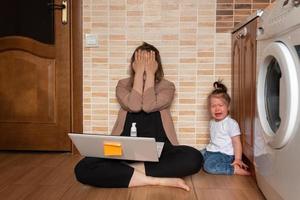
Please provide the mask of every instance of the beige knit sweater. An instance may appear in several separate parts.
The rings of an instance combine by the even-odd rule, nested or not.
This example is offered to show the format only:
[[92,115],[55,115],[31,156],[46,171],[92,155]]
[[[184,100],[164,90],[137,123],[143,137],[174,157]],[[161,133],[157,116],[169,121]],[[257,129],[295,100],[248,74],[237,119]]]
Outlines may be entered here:
[[119,81],[116,88],[116,93],[117,99],[121,107],[119,111],[118,116],[112,131],[112,135],[120,135],[123,130],[126,118],[127,112],[136,112],[143,111],[147,113],[158,111],[160,111],[163,126],[167,136],[169,140],[173,145],[177,145],[178,142],[173,122],[171,117],[170,108],[174,95],[175,91],[175,87],[173,83],[164,79],[163,79],[153,87],[146,90],[142,95],[133,89],[130,83],[130,78],[126,78]]

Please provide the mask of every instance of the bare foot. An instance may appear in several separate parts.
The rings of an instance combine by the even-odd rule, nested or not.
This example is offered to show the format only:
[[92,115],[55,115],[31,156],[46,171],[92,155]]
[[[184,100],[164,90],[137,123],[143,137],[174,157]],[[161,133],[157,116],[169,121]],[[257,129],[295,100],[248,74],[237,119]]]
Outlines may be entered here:
[[175,187],[183,189],[187,191],[191,190],[190,189],[183,179],[179,178],[173,178],[159,177],[155,177],[147,176],[143,173],[137,170],[134,170],[134,172],[129,183],[128,187],[133,187],[151,185],[155,185],[164,186]]
[[179,178],[157,178],[157,185],[163,186],[167,186],[180,188],[185,190],[188,191],[190,190],[189,186],[187,185],[183,179]]
[[234,165],[234,174],[239,175],[245,175],[248,176],[252,174],[248,171],[242,168],[237,165]]

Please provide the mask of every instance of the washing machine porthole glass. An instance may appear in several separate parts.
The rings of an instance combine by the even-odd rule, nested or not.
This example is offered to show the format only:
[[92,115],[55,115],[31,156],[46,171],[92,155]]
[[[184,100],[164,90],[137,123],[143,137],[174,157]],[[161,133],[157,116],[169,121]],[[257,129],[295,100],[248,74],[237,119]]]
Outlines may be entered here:
[[300,45],[296,45],[295,48],[298,56],[300,59]]
[[281,122],[281,119],[279,113],[279,98],[280,84],[281,72],[279,64],[275,58],[273,57],[270,62],[267,68],[267,72],[265,82],[265,111],[266,109],[267,120],[274,134],[275,134],[279,127]]

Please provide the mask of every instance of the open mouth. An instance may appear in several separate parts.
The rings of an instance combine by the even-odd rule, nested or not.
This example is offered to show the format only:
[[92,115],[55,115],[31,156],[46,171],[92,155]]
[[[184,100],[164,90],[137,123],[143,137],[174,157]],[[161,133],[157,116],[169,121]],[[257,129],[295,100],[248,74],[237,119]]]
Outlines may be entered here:
[[222,116],[222,113],[215,113],[215,116],[218,117]]

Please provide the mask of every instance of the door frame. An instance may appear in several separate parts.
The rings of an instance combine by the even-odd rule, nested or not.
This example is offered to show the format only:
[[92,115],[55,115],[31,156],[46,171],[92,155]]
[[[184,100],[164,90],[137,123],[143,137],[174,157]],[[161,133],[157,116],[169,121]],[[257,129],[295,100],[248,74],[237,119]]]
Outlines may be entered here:
[[[82,0],[76,0],[74,1],[68,1],[71,5],[71,14],[70,12],[71,20],[70,19],[71,27],[71,84],[71,132],[76,132],[81,133],[83,130],[83,59],[82,36],[82,25],[83,21],[82,16]],[[72,143],[72,153],[79,153]]]

